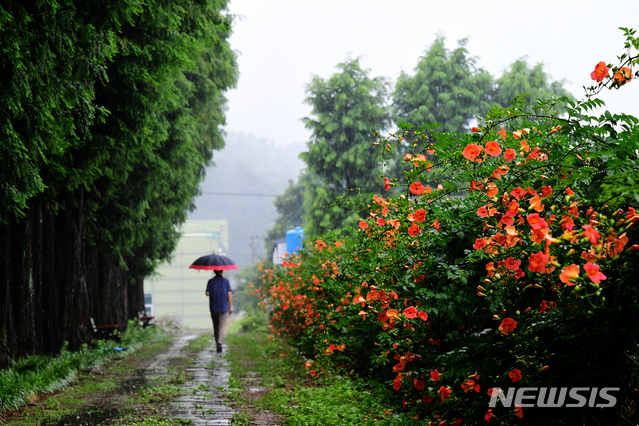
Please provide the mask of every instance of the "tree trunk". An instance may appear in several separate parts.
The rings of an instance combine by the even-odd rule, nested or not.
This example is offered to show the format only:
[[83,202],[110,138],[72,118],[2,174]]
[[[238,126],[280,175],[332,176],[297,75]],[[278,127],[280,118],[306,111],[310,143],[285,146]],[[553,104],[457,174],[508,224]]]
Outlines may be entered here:
[[57,354],[66,340],[70,349],[78,349],[93,338],[89,317],[93,317],[97,324],[118,324],[121,331],[125,331],[129,319],[135,318],[138,312],[144,309],[142,279],[133,281],[128,272],[120,268],[114,258],[98,247],[91,247],[87,241],[84,228],[84,194],[81,188],[74,193],[61,194],[58,200],[61,207],[56,215],[42,196],[30,200],[27,216],[21,222],[0,226],[0,369],[11,365],[15,360],[31,354]]

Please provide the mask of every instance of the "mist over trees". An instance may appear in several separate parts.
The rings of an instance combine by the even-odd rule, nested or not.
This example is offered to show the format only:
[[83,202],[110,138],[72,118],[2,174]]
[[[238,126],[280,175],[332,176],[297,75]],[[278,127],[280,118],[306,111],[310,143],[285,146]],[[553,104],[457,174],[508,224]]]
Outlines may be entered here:
[[[288,224],[282,227],[282,232],[266,233],[277,219],[279,206],[290,202],[287,187],[300,173],[304,163],[299,159],[299,154],[304,148],[303,144],[293,144],[281,147],[277,146],[271,141],[258,138],[252,135],[229,131],[225,136],[226,145],[224,149],[216,154],[213,165],[206,168],[206,177],[201,185],[202,194],[194,199],[195,208],[188,216],[189,220],[206,220],[227,219],[229,228],[229,256],[241,267],[248,266],[251,262],[270,255],[273,239],[284,238],[286,230],[292,228]],[[275,206],[273,194],[282,194]],[[302,223],[293,221],[293,226],[298,226]],[[300,208],[292,208],[293,212]]]
[[[524,58],[517,59],[497,78],[478,66],[479,58],[471,57],[466,47],[467,39],[458,40],[457,48],[451,50],[445,47],[445,37],[440,34],[419,59],[412,73],[402,71],[392,89],[388,80],[380,77],[370,77],[370,70],[362,69],[358,59],[349,59],[337,65],[337,71],[327,81],[315,75],[307,87],[307,103],[312,106],[312,116],[302,119],[312,133],[307,149],[301,156],[307,167],[297,183],[291,185],[286,193],[276,200],[279,216],[274,229],[294,223],[288,219],[302,217],[307,235],[355,225],[358,213],[335,201],[337,197],[358,192],[382,192],[383,186],[379,180],[382,173],[373,143],[375,131],[384,132],[391,122],[407,122],[417,126],[427,123],[438,123],[445,132],[466,132],[478,115],[485,115],[496,105],[505,108],[514,97],[526,94],[525,100],[531,104],[542,98],[571,96],[563,87],[564,81],[552,81],[540,62],[531,67]],[[292,195],[301,193],[302,185],[305,189],[302,207],[292,201]],[[397,149],[395,161],[400,161],[404,155],[403,149]],[[399,173],[389,170],[387,175],[403,181]]]
[[72,349],[91,339],[90,317],[100,324],[118,324],[122,328],[144,308],[142,280],[159,262],[169,259],[179,237],[175,227],[184,221],[214,150],[225,146],[219,127],[224,124],[225,91],[235,85],[237,74],[235,55],[228,42],[232,27],[225,0],[181,1],[70,1],[62,4],[48,0],[37,2],[0,1],[1,74],[0,133],[1,188],[0,193],[0,367],[30,353],[56,353],[66,340]]

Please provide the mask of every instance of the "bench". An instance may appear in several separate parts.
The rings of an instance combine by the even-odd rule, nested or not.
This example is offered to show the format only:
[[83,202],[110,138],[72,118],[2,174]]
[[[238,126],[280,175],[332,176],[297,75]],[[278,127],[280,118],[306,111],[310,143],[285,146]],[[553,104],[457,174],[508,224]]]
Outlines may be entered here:
[[120,342],[120,337],[117,332],[119,325],[102,325],[96,326],[94,319],[91,317],[90,319],[94,333],[99,336],[104,340],[111,339]]
[[154,324],[150,324],[150,320],[151,322],[154,318],[154,316],[141,316],[138,318],[141,323],[142,323],[142,327],[145,328],[149,326],[154,326]]

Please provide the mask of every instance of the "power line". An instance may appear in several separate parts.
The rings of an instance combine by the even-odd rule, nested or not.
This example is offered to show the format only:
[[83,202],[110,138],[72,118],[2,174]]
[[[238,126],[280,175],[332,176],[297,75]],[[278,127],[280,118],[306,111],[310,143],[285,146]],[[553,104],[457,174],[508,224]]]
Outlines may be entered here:
[[274,197],[282,195],[283,194],[268,194],[260,193],[262,194],[252,193],[238,193],[216,192],[211,192],[205,191],[201,193],[204,195],[217,195],[238,196],[257,196]]

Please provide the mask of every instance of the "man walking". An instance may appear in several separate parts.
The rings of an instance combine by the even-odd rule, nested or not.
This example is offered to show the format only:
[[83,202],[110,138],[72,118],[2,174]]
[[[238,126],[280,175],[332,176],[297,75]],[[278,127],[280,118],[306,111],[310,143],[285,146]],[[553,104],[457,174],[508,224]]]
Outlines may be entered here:
[[215,276],[207,282],[206,294],[209,298],[209,303],[218,353],[222,353],[222,345],[226,330],[226,324],[229,314],[233,313],[232,302],[232,292],[229,280],[223,277],[223,270],[214,270]]

